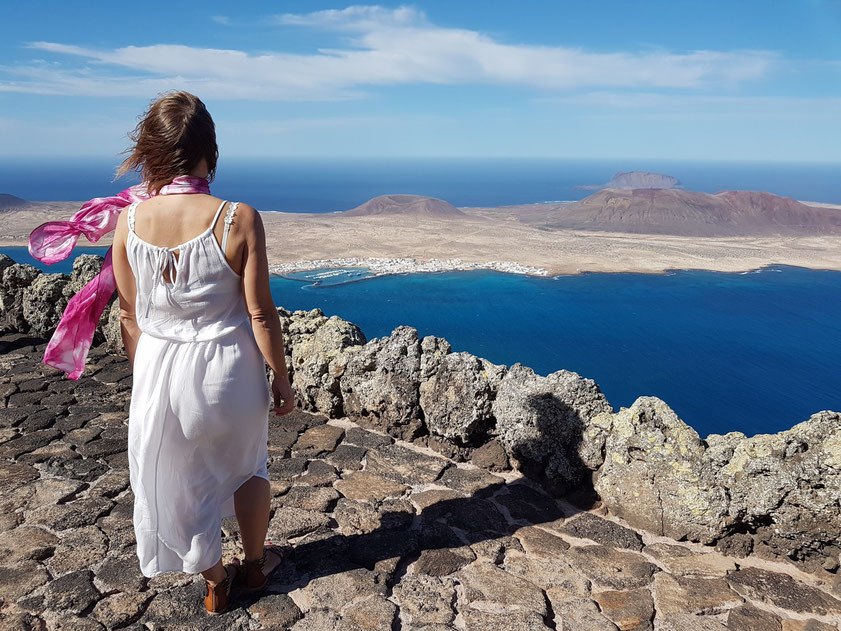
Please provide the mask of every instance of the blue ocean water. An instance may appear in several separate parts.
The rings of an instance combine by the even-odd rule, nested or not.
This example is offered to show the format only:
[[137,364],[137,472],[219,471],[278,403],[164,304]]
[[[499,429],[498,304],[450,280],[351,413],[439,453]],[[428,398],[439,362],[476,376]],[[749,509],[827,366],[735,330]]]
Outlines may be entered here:
[[[682,270],[664,275],[624,274],[589,274],[543,278],[484,271],[391,275],[341,284],[322,283],[316,286],[306,280],[272,277],[272,292],[276,303],[290,309],[320,308],[328,315],[338,315],[359,325],[369,339],[389,334],[399,324],[414,326],[423,335],[445,336],[455,351],[467,351],[507,366],[519,361],[543,375],[564,368],[595,380],[615,408],[630,405],[640,395],[654,395],[663,399],[702,435],[739,430],[749,435],[783,430],[823,409],[841,410],[841,374],[836,363],[841,351],[841,273],[780,266],[742,274]],[[19,262],[27,262],[26,248],[0,248]],[[71,261],[46,266],[28,259],[46,271],[69,272]],[[74,255],[89,252],[104,255],[104,248],[76,248]]]
[[[252,162],[222,157],[212,189],[214,194],[227,199],[244,201],[260,209],[293,212],[330,212],[350,209],[380,194],[407,193],[437,197],[459,206],[490,206],[580,199],[594,192],[580,187],[604,184],[618,171],[644,170],[676,176],[687,189],[713,193],[727,189],[762,190],[802,200],[841,204],[841,164],[732,163],[642,160],[496,159],[328,160],[307,159]],[[109,160],[0,161],[0,192],[35,201],[82,200],[113,194],[137,181],[129,177],[111,181],[119,159]]]

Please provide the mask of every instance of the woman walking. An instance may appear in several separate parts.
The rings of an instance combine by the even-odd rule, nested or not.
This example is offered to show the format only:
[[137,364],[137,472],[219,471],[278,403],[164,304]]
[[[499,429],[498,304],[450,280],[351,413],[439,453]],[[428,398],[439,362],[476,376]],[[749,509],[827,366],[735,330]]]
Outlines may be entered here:
[[[206,581],[205,607],[212,614],[226,610],[232,583],[259,590],[282,559],[278,546],[266,545],[270,503],[267,463],[268,410],[282,416],[294,409],[279,318],[271,296],[264,230],[259,214],[247,204],[228,202],[209,195],[208,181],[213,179],[218,155],[214,124],[202,101],[187,92],[173,92],[154,101],[131,136],[135,144],[117,173],[139,170],[146,194],[119,213],[113,239],[112,266],[119,300],[121,329],[126,352],[133,368],[128,447],[137,553],[144,577],[170,571],[201,573]],[[245,561],[222,565],[221,519],[235,515],[239,523]],[[275,372],[271,386],[266,382],[265,363]]]

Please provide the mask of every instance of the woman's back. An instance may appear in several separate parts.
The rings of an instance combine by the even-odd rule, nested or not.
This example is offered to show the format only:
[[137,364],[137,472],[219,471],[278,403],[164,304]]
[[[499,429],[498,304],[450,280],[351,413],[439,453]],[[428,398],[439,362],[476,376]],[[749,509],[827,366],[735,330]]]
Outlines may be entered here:
[[209,196],[190,195],[161,200],[155,199],[132,205],[127,209],[128,232],[126,239],[127,256],[135,276],[137,287],[136,309],[138,325],[142,331],[153,336],[180,342],[209,340],[222,336],[248,321],[250,316],[244,299],[241,272],[241,257],[235,254],[245,246],[243,236],[231,230],[238,204],[219,201]]

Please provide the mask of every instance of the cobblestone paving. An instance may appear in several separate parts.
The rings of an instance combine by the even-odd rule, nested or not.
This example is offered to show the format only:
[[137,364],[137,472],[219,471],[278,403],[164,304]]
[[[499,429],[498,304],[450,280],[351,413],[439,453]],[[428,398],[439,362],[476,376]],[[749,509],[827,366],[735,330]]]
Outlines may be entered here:
[[[423,630],[668,630],[821,631],[840,628],[841,602],[828,584],[787,564],[722,556],[713,550],[636,532],[594,511],[580,512],[515,474],[494,475],[356,426],[351,419],[330,420],[298,411],[270,421],[271,539],[288,546],[289,554],[263,593],[235,593],[230,612],[209,617],[202,606],[203,582],[200,576],[169,572],[149,580],[140,574],[135,549],[126,447],[131,374],[126,360],[92,348],[86,373],[77,383],[41,363],[45,341],[16,334],[0,338],[0,629],[97,630],[292,629],[296,631]],[[240,553],[236,521],[224,521],[224,561]]]

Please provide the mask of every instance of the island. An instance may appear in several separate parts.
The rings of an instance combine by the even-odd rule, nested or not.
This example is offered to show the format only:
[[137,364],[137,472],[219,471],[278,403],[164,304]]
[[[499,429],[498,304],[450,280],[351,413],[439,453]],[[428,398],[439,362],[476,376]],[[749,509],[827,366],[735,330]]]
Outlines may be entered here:
[[[677,189],[603,189],[580,201],[491,207],[456,207],[444,200],[402,193],[377,197],[353,209],[328,213],[260,212],[267,236],[268,259],[272,273],[344,267],[366,268],[374,275],[397,273],[484,269],[543,276],[592,272],[662,273],[677,269],[699,269],[732,272],[750,271],[775,264],[841,271],[841,206],[799,201],[759,191],[726,191],[714,194]],[[0,211],[0,246],[26,246],[30,232],[44,221],[68,219],[82,204],[77,202],[18,202]],[[112,237],[109,233],[93,246],[110,246]],[[92,245],[82,236],[78,245]]]

